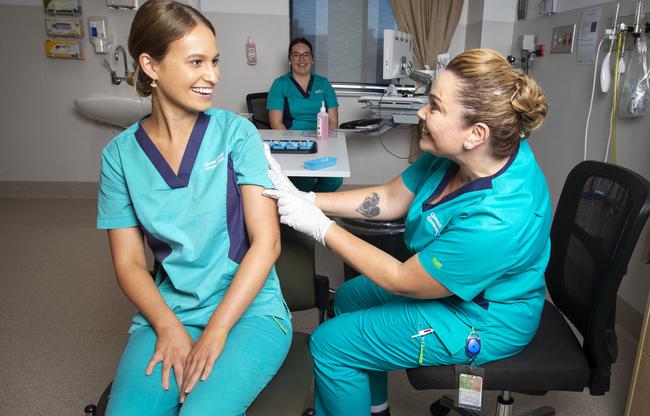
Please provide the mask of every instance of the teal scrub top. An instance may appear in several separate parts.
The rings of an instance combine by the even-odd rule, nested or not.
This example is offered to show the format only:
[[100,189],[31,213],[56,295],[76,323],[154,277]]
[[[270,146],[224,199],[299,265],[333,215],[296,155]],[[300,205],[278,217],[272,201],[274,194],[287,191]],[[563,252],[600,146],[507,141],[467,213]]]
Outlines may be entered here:
[[324,100],[326,109],[337,108],[338,103],[334,89],[326,78],[316,74],[312,74],[306,91],[302,89],[289,72],[274,81],[268,94],[267,103],[267,110],[278,110],[283,111],[283,123],[288,130],[315,130],[317,126],[317,121],[316,117]]
[[482,342],[482,350],[477,359],[479,363],[511,355],[521,350],[532,339],[538,326],[545,297],[544,273],[550,254],[550,230],[552,215],[548,187],[543,174],[536,162],[528,143],[524,139],[518,150],[501,170],[491,177],[480,178],[451,193],[433,205],[427,203],[441,193],[458,169],[458,165],[447,159],[439,158],[427,153],[422,156],[402,174],[402,181],[415,196],[407,216],[404,238],[408,248],[417,255],[423,269],[455,295],[443,299],[417,303],[421,312],[451,354],[465,347],[466,339],[472,327],[480,334]]
[[[243,214],[243,205],[239,187],[246,184],[268,188],[272,187],[267,175],[268,167],[263,151],[263,145],[257,130],[251,123],[234,113],[217,109],[212,109],[200,114],[192,131],[177,175],[169,166],[138,122],[117,136],[103,149],[100,174],[97,227],[104,230],[139,226],[161,267],[154,279],[163,299],[184,325],[205,326],[228,289],[241,261],[249,248],[249,244]],[[282,296],[276,271],[273,267],[264,285],[243,316],[270,315],[285,319],[291,318]],[[132,331],[148,323],[140,313],[133,318]]]

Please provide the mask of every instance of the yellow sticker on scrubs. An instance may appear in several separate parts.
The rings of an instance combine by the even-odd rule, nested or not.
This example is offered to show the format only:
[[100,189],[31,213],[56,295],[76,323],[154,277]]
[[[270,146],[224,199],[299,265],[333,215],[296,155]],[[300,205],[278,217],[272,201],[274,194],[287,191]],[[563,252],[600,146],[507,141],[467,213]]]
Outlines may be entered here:
[[436,257],[433,257],[432,260],[432,262],[437,269],[441,269],[443,265],[442,264]]

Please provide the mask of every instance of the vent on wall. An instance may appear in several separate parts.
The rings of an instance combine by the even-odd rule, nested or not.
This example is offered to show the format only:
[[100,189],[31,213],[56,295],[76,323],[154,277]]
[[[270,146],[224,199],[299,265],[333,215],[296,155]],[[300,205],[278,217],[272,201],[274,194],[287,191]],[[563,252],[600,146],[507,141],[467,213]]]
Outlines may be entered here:
[[106,0],[106,5],[109,7],[117,9],[137,9],[138,7],[138,0]]

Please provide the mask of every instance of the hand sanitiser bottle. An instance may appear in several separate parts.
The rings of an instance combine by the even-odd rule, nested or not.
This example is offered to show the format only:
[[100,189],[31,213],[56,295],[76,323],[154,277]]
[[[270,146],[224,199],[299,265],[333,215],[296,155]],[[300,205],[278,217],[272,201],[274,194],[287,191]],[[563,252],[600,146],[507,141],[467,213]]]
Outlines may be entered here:
[[252,66],[257,64],[257,59],[256,46],[250,35],[247,40],[247,42],[245,46],[246,52],[247,64]]
[[321,105],[320,111],[317,115],[317,140],[325,139],[329,139],[329,116],[325,108],[324,100]]

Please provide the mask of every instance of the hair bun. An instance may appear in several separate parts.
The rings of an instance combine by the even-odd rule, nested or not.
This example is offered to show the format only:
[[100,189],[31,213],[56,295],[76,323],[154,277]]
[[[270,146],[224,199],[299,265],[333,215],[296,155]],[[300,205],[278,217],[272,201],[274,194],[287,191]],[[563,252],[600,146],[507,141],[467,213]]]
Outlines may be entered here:
[[544,94],[539,86],[534,79],[525,74],[518,74],[514,84],[515,90],[511,98],[511,104],[520,119],[522,136],[527,136],[530,132],[539,128],[542,124],[548,111],[548,106],[546,102]]

